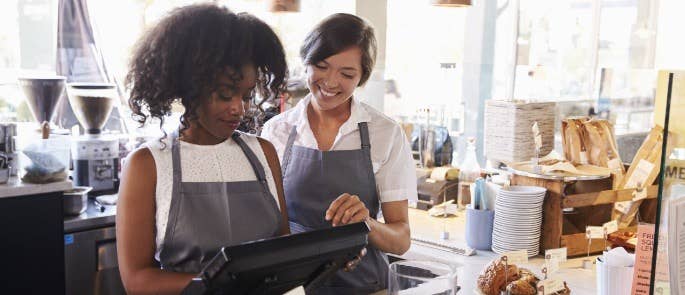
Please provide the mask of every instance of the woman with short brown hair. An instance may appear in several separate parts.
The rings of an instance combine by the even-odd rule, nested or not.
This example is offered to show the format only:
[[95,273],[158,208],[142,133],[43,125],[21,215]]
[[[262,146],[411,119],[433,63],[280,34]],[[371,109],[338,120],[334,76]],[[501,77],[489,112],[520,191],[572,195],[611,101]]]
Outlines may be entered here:
[[[368,22],[354,15],[340,13],[327,17],[309,33],[301,48],[300,53],[306,67],[307,85],[311,93],[292,109],[273,118],[264,125],[262,135],[273,143],[281,159],[285,194],[291,231],[298,232],[357,222],[366,222],[370,229],[367,253],[354,271],[337,273],[318,293],[325,294],[368,294],[387,288],[388,262],[385,252],[399,254],[406,252],[410,245],[407,199],[416,199],[416,183],[413,159],[402,128],[396,123],[354,96],[356,88],[365,84],[371,76],[376,56],[376,42],[373,29]],[[376,220],[382,214],[384,222]]]

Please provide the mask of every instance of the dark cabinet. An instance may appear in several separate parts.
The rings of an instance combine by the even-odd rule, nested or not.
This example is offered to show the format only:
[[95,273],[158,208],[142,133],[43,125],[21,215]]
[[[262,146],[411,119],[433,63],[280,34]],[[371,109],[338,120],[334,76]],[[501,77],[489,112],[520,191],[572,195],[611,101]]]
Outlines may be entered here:
[[65,294],[64,244],[62,196],[61,192],[0,198],[0,294]]

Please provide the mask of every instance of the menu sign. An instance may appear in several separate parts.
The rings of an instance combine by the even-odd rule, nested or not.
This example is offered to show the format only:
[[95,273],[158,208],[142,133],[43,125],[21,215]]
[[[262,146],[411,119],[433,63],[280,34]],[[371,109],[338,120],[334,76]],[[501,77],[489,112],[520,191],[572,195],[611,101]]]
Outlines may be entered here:
[[654,224],[638,224],[638,230],[637,243],[635,253],[635,263],[633,277],[633,283],[631,291],[631,294],[636,295],[649,294],[651,273],[651,268],[654,240]]
[[565,246],[564,248],[550,249],[546,250],[545,253],[545,259],[548,260],[553,259],[557,259],[560,263],[562,262],[566,262],[567,260],[567,249]]

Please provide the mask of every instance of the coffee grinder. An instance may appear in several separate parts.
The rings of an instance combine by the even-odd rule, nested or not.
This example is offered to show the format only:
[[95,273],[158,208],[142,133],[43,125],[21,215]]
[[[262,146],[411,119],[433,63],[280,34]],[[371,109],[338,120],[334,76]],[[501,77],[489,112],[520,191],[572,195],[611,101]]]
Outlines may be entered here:
[[[18,83],[24,92],[28,106],[35,120],[39,125],[45,122],[50,122],[55,112],[57,106],[63,94],[66,83],[66,77],[62,76],[36,76],[34,77],[18,77]],[[53,131],[56,128],[50,127]]]
[[[18,84],[23,92],[29,109],[34,119],[37,123],[34,131],[38,134],[20,134],[26,139],[31,140],[42,137],[38,133],[44,132],[42,126],[49,126],[48,137],[65,139],[64,142],[68,142],[68,131],[60,128],[56,124],[51,123],[57,107],[63,96],[66,84],[66,77],[52,74],[39,74],[39,75],[18,76]],[[0,151],[8,155],[8,163],[11,167],[11,175],[16,177],[19,173],[20,161],[19,149],[22,144],[18,143],[17,135],[18,130],[16,125],[0,125]],[[68,165],[68,154],[67,152],[64,165]],[[22,146],[25,148],[26,142]]]
[[68,83],[67,88],[68,98],[73,111],[78,121],[84,129],[85,133],[72,141],[71,153],[73,162],[73,180],[76,186],[88,186],[93,188],[92,192],[96,194],[114,193],[118,190],[119,152],[118,138],[108,134],[103,134],[102,129],[110,115],[118,95],[115,84],[99,83]]

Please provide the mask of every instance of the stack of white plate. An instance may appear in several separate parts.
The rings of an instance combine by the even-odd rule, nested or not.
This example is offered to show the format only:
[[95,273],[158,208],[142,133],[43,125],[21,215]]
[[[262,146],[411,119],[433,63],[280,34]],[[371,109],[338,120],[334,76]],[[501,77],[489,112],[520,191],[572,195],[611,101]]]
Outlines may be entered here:
[[545,188],[533,186],[512,186],[507,189],[503,188],[499,190],[495,204],[495,211],[492,242],[492,250],[499,254],[510,251],[521,250],[526,250],[529,256],[536,256],[539,252],[542,218],[542,206],[546,192]]

